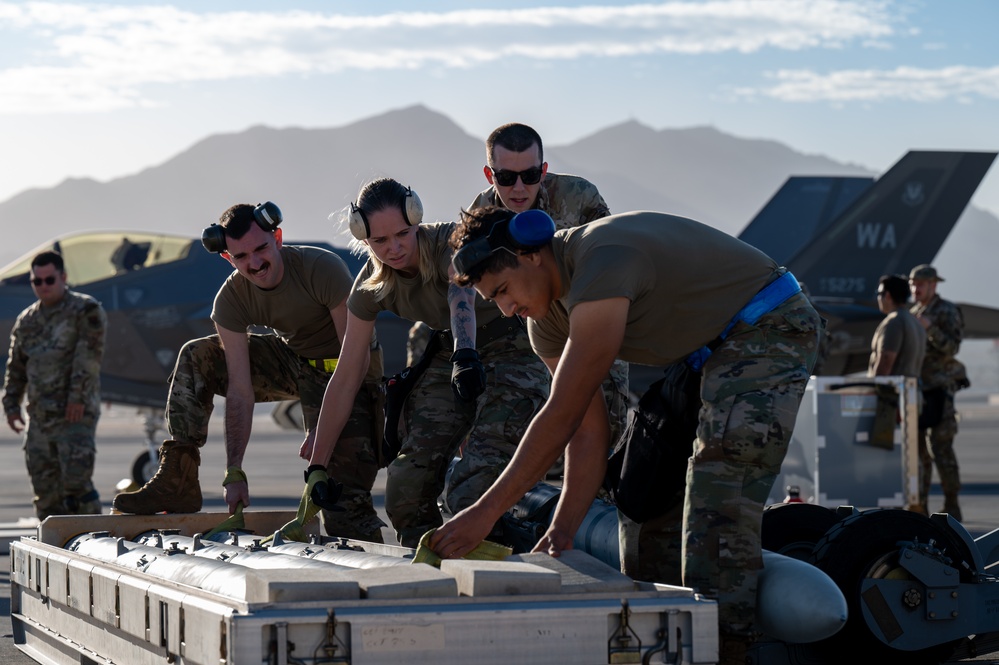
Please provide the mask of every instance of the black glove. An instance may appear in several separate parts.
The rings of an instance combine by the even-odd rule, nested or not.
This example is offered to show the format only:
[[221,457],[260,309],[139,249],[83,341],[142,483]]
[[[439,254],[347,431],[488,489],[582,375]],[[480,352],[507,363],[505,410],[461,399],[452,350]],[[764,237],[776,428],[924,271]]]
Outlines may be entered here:
[[484,392],[486,384],[485,369],[476,350],[471,348],[463,348],[454,352],[450,359],[453,365],[451,384],[455,399],[460,403],[473,403]]
[[343,485],[328,477],[325,467],[321,465],[312,465],[304,472],[305,482],[309,485],[312,474],[318,471],[317,477],[311,478],[312,484],[309,496],[313,504],[318,507],[330,511],[342,512],[346,509],[336,504],[343,492]]

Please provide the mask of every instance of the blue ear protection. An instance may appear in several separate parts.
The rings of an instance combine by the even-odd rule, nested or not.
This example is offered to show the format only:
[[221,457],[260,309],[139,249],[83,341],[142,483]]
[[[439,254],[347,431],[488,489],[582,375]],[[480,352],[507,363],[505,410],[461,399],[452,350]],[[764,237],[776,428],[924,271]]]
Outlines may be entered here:
[[[400,203],[405,221],[411,226],[415,226],[421,223],[423,215],[423,207],[419,196],[411,188],[407,188],[402,200]],[[370,227],[366,215],[356,204],[352,202],[348,216],[349,228],[352,235],[359,240],[365,240],[370,237]]]
[[514,215],[509,221],[495,223],[488,235],[476,239],[460,248],[452,257],[452,264],[457,274],[465,274],[497,251],[504,250],[514,253],[518,250],[532,250],[549,243],[555,232],[555,223],[545,211],[532,209]]
[[[257,205],[253,210],[254,220],[259,227],[266,232],[273,233],[282,222],[282,214],[277,205],[269,201]],[[202,243],[206,250],[213,253],[221,253],[227,250],[224,228],[214,223],[203,230]]]

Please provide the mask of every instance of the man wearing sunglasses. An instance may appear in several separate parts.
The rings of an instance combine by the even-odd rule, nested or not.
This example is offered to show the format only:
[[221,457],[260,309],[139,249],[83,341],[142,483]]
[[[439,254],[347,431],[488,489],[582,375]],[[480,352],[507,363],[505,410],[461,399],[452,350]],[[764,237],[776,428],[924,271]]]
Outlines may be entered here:
[[913,377],[919,377],[926,349],[926,332],[909,310],[909,287],[907,278],[899,275],[885,275],[880,278],[877,293],[877,301],[879,309],[886,316],[876,329],[872,342],[872,348],[868,372],[868,377],[889,375]]
[[[100,514],[101,502],[92,482],[95,457],[95,432],[100,410],[100,367],[105,344],[106,315],[99,302],[89,296],[68,290],[62,256],[52,250],[35,255],[30,266],[31,287],[38,300],[21,312],[12,328],[2,401],[8,424],[17,433],[24,431],[26,463],[34,493],[33,502],[40,521],[53,514]],[[27,397],[28,425],[24,422],[21,403]]]
[[514,212],[521,212],[533,208],[544,210],[552,217],[558,229],[575,227],[609,215],[610,210],[594,184],[579,176],[550,173],[544,159],[542,138],[532,127],[518,123],[508,123],[494,130],[486,140],[487,163],[482,170],[490,187],[478,195],[468,209],[472,209],[492,205],[508,208]]
[[[516,213],[531,209],[542,209],[551,216],[557,229],[573,228],[610,215],[609,208],[595,185],[582,177],[548,172],[548,164],[544,160],[542,138],[532,127],[519,123],[507,123],[495,129],[485,141],[487,162],[482,171],[490,187],[479,194],[471,204],[469,210],[490,206],[504,207]],[[616,360],[603,387],[610,415],[612,436],[615,440],[625,427],[629,402],[628,363]]]

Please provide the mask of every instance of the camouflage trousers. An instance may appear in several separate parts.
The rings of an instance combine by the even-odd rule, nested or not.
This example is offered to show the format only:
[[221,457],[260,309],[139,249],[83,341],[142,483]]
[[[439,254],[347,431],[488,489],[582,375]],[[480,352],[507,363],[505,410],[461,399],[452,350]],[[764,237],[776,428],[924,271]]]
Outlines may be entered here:
[[[454,514],[475,502],[493,483],[509,462],[529,423],[547,398],[550,381],[546,367],[532,351],[525,331],[519,329],[514,333],[489,342],[478,348],[488,377],[486,389],[474,405],[456,407],[450,383],[452,367],[450,347],[438,352],[406,401],[400,431],[402,441],[400,453],[387,468],[386,510],[403,546],[414,547],[425,532],[444,523],[436,501],[443,493],[445,509]],[[461,456],[449,471],[449,463],[460,451]]]
[[[630,406],[629,367],[626,361],[616,360],[613,364],[609,374],[602,384],[602,388],[607,406],[611,433],[611,443],[612,447],[624,431],[627,424],[628,410]],[[407,343],[407,366],[414,366],[420,359],[432,333],[432,329],[424,323],[418,322],[413,324],[409,331]]]
[[65,514],[99,514],[101,510],[100,500],[92,481],[96,455],[95,440],[97,416],[88,414],[78,423],[66,423],[64,412],[56,413],[32,413],[24,437],[24,451],[26,464],[34,494],[33,502],[38,519],[43,520],[50,515]]
[[[336,445],[328,469],[330,476],[343,484],[344,490],[338,505],[344,508],[343,512],[323,511],[322,518],[326,534],[378,542],[382,540],[380,529],[385,526],[373,507],[371,492],[378,469],[373,442],[377,420],[382,417],[376,410],[377,385],[366,381],[356,396],[350,417]],[[172,376],[166,412],[168,430],[173,440],[205,445],[214,396],[227,394],[228,384],[225,356],[217,334],[188,342],[181,350]],[[255,402],[264,402],[300,399],[306,432],[315,427],[330,374],[314,367],[294,353],[275,335],[249,335],[250,372]],[[381,363],[379,349],[372,352],[372,363]],[[297,457],[297,443],[288,450],[289,457]],[[225,469],[218,471],[221,484]]]
[[958,463],[954,449],[954,440],[958,431],[958,424],[953,393],[948,392],[944,401],[941,421],[932,427],[918,430],[918,451],[920,464],[919,477],[920,482],[919,495],[921,507],[926,508],[934,467],[936,467],[945,496],[956,498],[960,490],[960,477]]
[[721,634],[750,636],[754,619],[758,572],[762,567],[760,528],[763,508],[785,455],[804,390],[817,355],[820,316],[800,293],[760,318],[754,326],[740,322],[704,366],[701,387],[701,407],[694,453],[688,464],[684,505],[658,518],[639,525],[619,514],[623,572],[640,579],[682,584],[718,601]]

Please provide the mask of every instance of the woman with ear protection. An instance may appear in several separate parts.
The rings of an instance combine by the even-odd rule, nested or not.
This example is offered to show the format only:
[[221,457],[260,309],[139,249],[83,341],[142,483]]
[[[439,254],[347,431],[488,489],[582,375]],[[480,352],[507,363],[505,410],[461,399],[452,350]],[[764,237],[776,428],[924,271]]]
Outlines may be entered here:
[[[365,184],[349,210],[348,221],[357,245],[367,251],[368,261],[356,279],[348,299],[348,318],[341,357],[327,387],[318,424],[303,444],[300,454],[312,464],[326,464],[350,412],[350,399],[364,378],[368,360],[367,347],[377,314],[384,309],[411,321],[423,321],[435,330],[424,373],[417,380],[403,406],[400,453],[389,463],[385,507],[402,546],[416,547],[422,535],[444,523],[436,501],[443,491],[445,509],[454,514],[475,502],[497,478],[511,458],[529,422],[548,396],[548,371],[532,350],[524,326],[517,317],[504,318],[496,307],[475,294],[474,289],[458,287],[450,281],[451,250],[447,242],[456,225],[450,222],[422,223],[423,209],[417,194],[393,179],[383,178]],[[461,458],[448,474],[448,466],[461,444]]]

